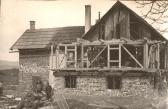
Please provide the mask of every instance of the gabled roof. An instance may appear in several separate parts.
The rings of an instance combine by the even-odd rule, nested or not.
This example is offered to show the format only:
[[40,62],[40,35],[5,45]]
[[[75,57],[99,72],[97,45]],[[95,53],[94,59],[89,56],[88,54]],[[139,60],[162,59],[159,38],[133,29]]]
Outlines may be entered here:
[[114,9],[116,7],[120,6],[124,8],[130,12],[130,14],[134,15],[140,22],[146,26],[153,32],[155,33],[153,34],[159,35],[157,36],[161,38],[160,39],[164,40],[168,40],[165,38],[154,28],[146,21],[141,17],[129,8],[125,5],[119,1],[117,1],[109,10],[95,25],[91,27],[89,31],[88,32],[84,34],[82,38],[87,39],[88,35],[89,34],[96,29],[97,26],[102,22],[103,22],[103,21],[106,17],[110,15],[110,14]]
[[68,43],[75,42],[76,40],[76,38],[81,38],[84,33],[84,26],[72,26],[68,27],[52,28],[36,29],[34,31],[26,30],[23,34],[15,43],[10,49],[28,49],[45,48],[50,47],[50,46],[52,42],[57,43]]

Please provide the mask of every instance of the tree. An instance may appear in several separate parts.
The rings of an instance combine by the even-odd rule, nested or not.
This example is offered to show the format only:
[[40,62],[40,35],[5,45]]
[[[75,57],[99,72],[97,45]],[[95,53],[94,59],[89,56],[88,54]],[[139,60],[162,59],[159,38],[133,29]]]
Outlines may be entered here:
[[[135,0],[135,1],[138,5],[138,8],[144,9],[146,10],[147,9],[146,13],[144,10],[142,13],[142,14],[144,18],[144,19],[148,19],[151,23],[152,24],[156,24],[161,25],[159,26],[162,27],[164,26],[161,26],[162,25],[166,23],[168,24],[168,1],[166,0],[150,0],[152,1],[143,0],[139,1]],[[159,31],[163,33],[168,32],[168,27],[165,28],[158,28]]]

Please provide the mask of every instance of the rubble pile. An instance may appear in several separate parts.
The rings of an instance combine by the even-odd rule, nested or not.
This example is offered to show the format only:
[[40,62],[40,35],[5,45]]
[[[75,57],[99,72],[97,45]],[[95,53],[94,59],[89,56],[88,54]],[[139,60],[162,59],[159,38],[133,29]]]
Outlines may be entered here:
[[20,102],[21,98],[15,97],[12,95],[8,95],[4,96],[0,96],[0,109],[15,109],[16,108],[18,103]]

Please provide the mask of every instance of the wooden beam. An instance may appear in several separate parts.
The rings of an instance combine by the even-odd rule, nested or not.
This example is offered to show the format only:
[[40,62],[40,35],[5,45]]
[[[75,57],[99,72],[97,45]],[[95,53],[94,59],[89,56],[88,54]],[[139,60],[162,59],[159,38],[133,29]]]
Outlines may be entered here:
[[167,51],[167,47],[165,45],[165,61],[164,65],[165,63],[164,69],[168,68],[167,67],[167,55],[168,57]]
[[121,44],[119,44],[119,68],[121,68]]
[[77,45],[75,43],[75,52],[74,50],[75,54],[74,52],[75,56],[75,67],[77,67]]
[[98,54],[97,56],[96,54],[96,56],[90,64],[89,67],[93,64],[93,63],[101,54],[107,47],[106,45]]
[[81,45],[81,65],[82,69],[84,66],[83,62],[84,54],[84,47],[82,43]]
[[[89,42],[83,42],[82,44],[86,46],[91,46],[98,45],[96,46],[100,45],[98,46],[105,45],[111,44],[109,45],[116,44],[126,44],[134,46],[140,45],[144,45],[144,40],[140,40],[134,41],[126,39],[122,38],[124,39],[120,39],[106,40],[97,41]],[[150,44],[154,44],[161,43],[161,41],[147,41],[146,43]]]
[[141,68],[143,68],[143,64],[142,66],[141,64],[129,51],[122,45],[120,46],[124,48],[124,49],[133,59]]
[[65,65],[67,69],[67,54],[68,56],[67,51],[67,45],[63,45],[65,46],[65,59],[66,65]]
[[55,53],[56,55],[56,61],[55,59],[56,63],[56,68],[59,68],[59,46],[57,45]]
[[50,61],[50,68],[53,69],[53,54],[54,56],[53,51],[53,44],[52,43],[51,48]]
[[157,69],[160,69],[160,44],[158,42],[157,47],[157,66],[158,64]]
[[110,59],[110,45],[108,43],[107,48],[107,58],[108,56],[107,63],[107,67],[110,68],[110,61],[109,63]]
[[144,57],[143,61],[144,65],[144,68],[148,68],[148,63],[149,59],[148,61],[149,56],[148,51],[148,44],[146,42],[144,45],[144,55],[143,55]]
[[150,63],[151,63],[153,59],[152,60],[153,56],[153,52],[152,54],[153,46],[152,44],[149,49],[148,61],[147,65],[149,69]]

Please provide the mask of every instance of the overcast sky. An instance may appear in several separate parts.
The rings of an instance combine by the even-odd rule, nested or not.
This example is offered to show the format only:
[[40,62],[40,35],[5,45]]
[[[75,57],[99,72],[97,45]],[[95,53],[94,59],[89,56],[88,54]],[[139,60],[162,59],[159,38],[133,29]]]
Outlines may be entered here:
[[[31,20],[35,20],[36,22],[36,28],[49,28],[56,27],[69,26],[80,25],[84,25],[84,5],[90,4],[92,7],[92,24],[95,24],[95,20],[97,19],[99,10],[101,12],[101,16],[105,14],[112,6],[116,1],[114,0],[55,0],[57,1],[49,0],[35,0],[37,1],[29,0],[2,0],[1,8],[0,29],[0,60],[18,61],[18,53],[9,53],[9,49],[14,43],[22,34],[28,27],[29,29],[29,21]],[[124,1],[123,3],[140,15],[140,9],[137,9],[137,6],[134,1]]]

